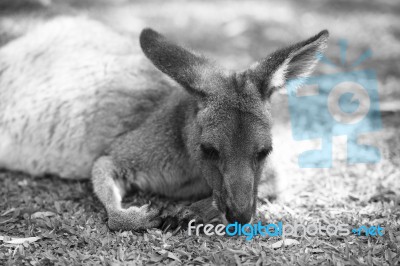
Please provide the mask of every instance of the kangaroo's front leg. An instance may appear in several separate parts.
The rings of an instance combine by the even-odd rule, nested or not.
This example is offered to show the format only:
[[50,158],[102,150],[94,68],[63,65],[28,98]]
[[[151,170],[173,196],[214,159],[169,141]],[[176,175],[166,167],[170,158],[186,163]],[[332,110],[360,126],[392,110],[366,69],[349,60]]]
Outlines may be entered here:
[[117,166],[117,165],[110,156],[103,156],[98,159],[93,166],[92,175],[92,179],[94,191],[105,207],[108,215],[108,225],[111,230],[137,230],[156,227],[160,225],[161,221],[159,217],[159,210],[155,209],[151,209],[149,205],[145,205],[141,207],[136,207],[134,206],[124,210],[121,205],[122,198],[123,198],[130,186],[128,179],[129,173]]

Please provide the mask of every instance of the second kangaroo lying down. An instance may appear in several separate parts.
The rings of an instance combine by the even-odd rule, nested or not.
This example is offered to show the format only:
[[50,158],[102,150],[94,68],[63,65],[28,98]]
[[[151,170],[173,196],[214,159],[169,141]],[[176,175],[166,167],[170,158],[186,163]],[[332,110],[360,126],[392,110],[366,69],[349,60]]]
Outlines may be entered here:
[[[270,95],[290,78],[308,76],[317,62],[316,54],[320,53],[327,43],[328,31],[323,31],[311,38],[275,52],[246,70],[238,72],[224,70],[206,58],[183,48],[150,29],[143,30],[140,36],[141,49],[152,65],[143,60],[140,50],[127,47],[127,40],[96,22],[83,20],[78,23],[63,19],[64,30],[59,33],[53,25],[43,27],[42,31],[49,30],[42,35],[39,30],[9,44],[0,50],[0,101],[3,105],[0,109],[0,137],[4,140],[0,154],[0,166],[25,171],[36,175],[48,172],[65,177],[85,178],[90,168],[95,193],[106,208],[111,229],[134,230],[161,226],[159,211],[148,206],[121,208],[121,199],[134,188],[174,198],[199,200],[176,214],[178,219],[200,218],[205,222],[218,218],[224,221],[248,223],[255,212],[258,186],[267,159],[272,150],[270,102]],[[20,82],[12,79],[18,60],[25,63],[26,70],[19,75],[29,75]],[[68,34],[75,30],[81,32],[96,32],[91,36]],[[123,45],[112,47],[107,41],[117,43],[117,37]],[[49,39],[48,43],[39,36]],[[35,38],[37,43],[28,42]],[[33,59],[28,62],[24,56]],[[12,56],[20,57],[17,61]]]

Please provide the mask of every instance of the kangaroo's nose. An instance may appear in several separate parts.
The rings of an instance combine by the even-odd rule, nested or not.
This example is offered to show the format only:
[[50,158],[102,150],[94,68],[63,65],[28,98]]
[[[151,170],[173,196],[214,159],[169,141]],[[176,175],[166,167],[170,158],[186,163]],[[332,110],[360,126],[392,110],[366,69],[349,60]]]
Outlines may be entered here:
[[249,223],[252,217],[252,208],[249,208],[243,211],[239,211],[232,209],[228,208],[226,211],[226,219],[227,219],[229,223],[233,223],[237,222],[241,224],[244,224]]

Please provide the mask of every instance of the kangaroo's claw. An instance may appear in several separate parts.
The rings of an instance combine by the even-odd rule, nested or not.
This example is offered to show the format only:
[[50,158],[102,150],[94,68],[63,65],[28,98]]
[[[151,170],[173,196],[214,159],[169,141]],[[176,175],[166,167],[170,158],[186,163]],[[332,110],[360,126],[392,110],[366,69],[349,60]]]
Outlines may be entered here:
[[189,226],[188,225],[189,221],[194,219],[197,223],[202,223],[203,219],[191,210],[188,208],[183,208],[175,214],[174,215],[170,215],[165,218],[163,223],[161,227],[161,229],[164,233],[168,231],[172,231],[173,235],[177,234],[180,230],[185,229]]
[[171,226],[171,224],[167,223],[163,223],[161,230],[164,232],[162,233],[166,233]]
[[172,235],[176,235],[182,228],[182,227],[180,224],[172,233]]
[[175,216],[167,216],[164,221],[162,225],[161,229],[165,234],[169,229],[173,230],[177,227],[179,222],[177,217]]

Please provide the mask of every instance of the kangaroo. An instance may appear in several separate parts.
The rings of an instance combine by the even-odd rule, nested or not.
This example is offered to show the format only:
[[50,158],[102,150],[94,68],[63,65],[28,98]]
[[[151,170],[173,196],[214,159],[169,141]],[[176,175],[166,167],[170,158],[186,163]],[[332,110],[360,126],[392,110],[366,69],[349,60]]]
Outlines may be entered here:
[[[265,166],[272,150],[270,98],[273,92],[284,86],[287,80],[310,75],[318,60],[317,56],[327,44],[328,34],[326,30],[306,40],[279,50],[245,70],[237,72],[223,69],[214,62],[173,42],[151,29],[144,29],[140,35],[138,44],[98,22],[83,18],[60,17],[48,22],[35,30],[3,46],[0,51],[0,167],[27,172],[32,175],[54,174],[64,178],[81,179],[91,177],[95,193],[107,211],[109,228],[113,230],[139,230],[163,225],[164,229],[176,228],[184,220],[195,219],[207,222],[217,219],[221,221],[247,223],[252,219],[256,209],[256,200],[260,179],[265,173]],[[122,198],[134,189],[178,199],[195,199],[193,203],[163,221],[157,209],[147,205],[125,209],[121,205]]]

